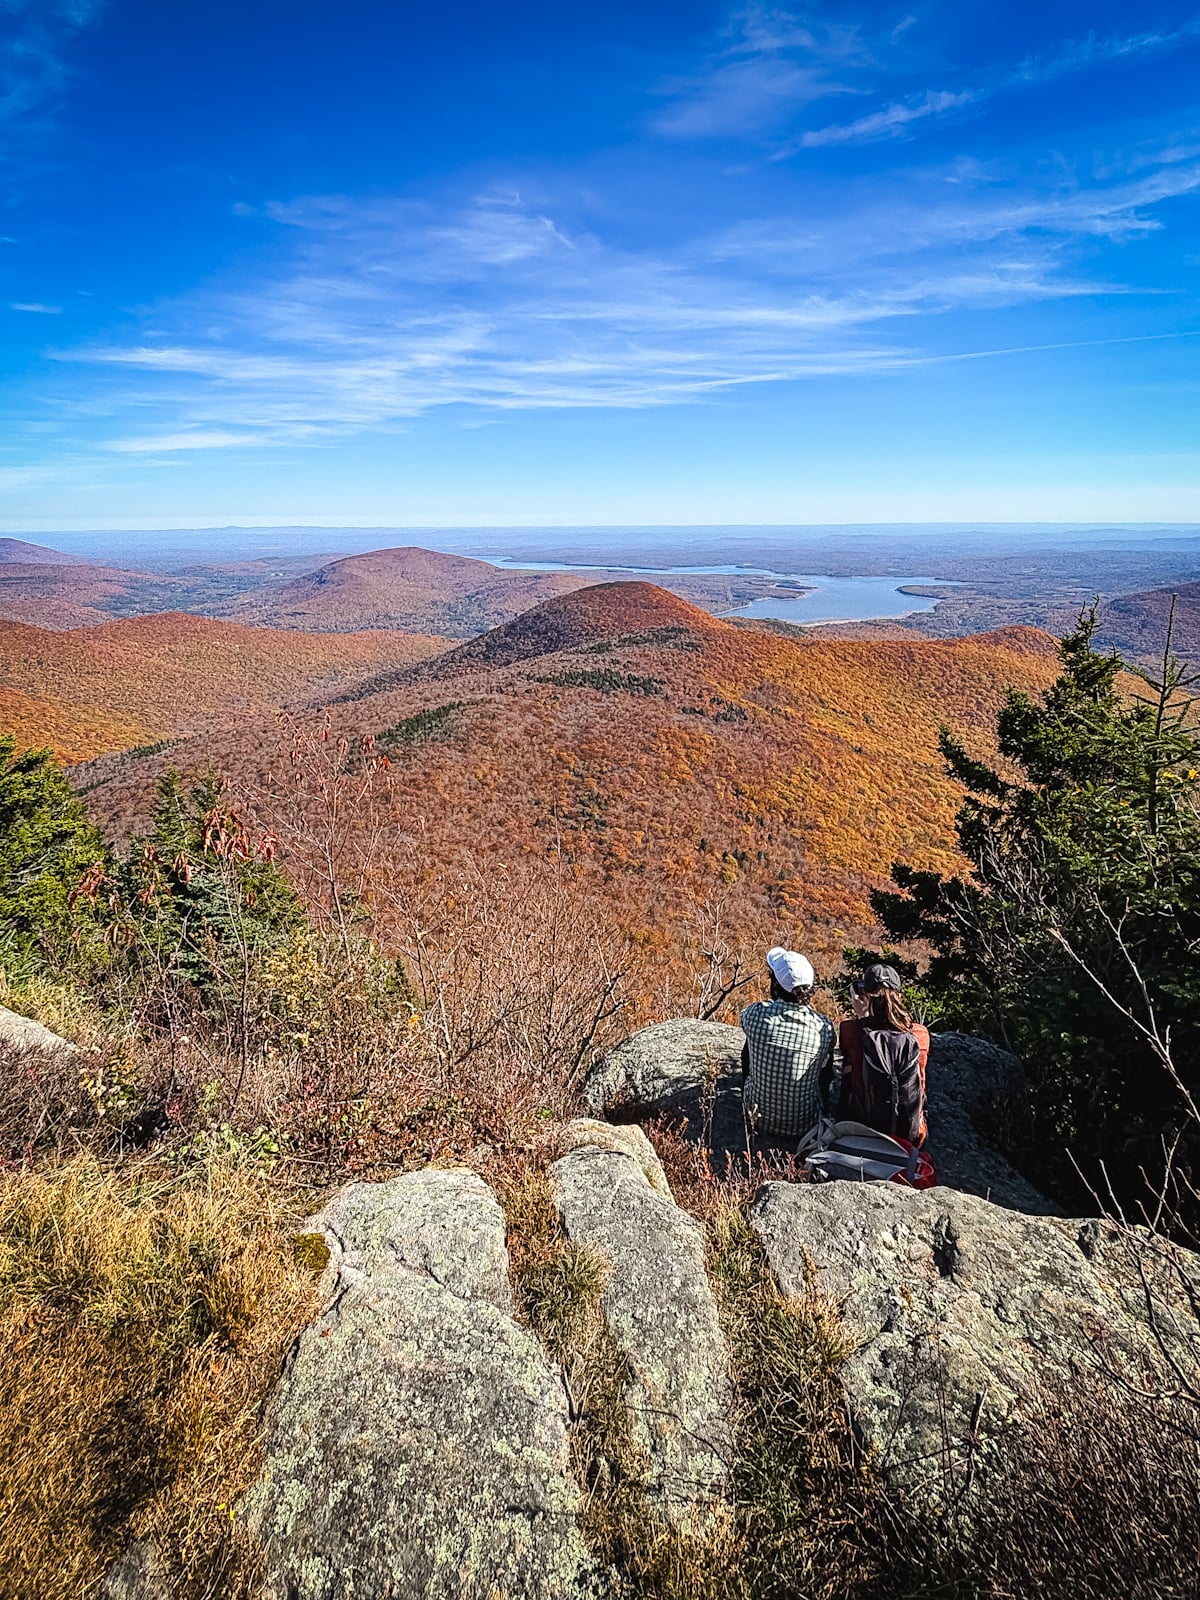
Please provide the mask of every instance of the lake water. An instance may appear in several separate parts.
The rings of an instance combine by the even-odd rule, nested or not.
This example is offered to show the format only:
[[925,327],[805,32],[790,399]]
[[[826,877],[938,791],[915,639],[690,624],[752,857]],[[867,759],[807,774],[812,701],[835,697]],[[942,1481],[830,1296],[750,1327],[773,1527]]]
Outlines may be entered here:
[[[839,577],[803,575],[797,581],[812,587],[811,592],[794,600],[782,600],[777,597],[760,600],[731,613],[743,617],[784,620],[800,625],[894,618],[933,610],[938,598],[902,593],[902,585],[926,585],[934,581],[923,578]],[[947,590],[952,586],[939,581],[940,590]]]
[[[871,576],[834,577],[829,575],[786,573],[757,567],[736,565],[693,565],[666,567],[613,567],[604,569],[641,577],[665,577],[718,575],[763,577],[793,582],[811,591],[794,599],[770,597],[736,609],[726,615],[762,619],[782,620],[800,625],[893,618],[933,610],[938,598],[901,593],[903,585],[937,585],[943,592],[955,587],[949,582],[916,576],[899,578]],[[596,571],[595,567],[569,563],[536,563],[493,557],[494,565],[515,569],[546,571]]]

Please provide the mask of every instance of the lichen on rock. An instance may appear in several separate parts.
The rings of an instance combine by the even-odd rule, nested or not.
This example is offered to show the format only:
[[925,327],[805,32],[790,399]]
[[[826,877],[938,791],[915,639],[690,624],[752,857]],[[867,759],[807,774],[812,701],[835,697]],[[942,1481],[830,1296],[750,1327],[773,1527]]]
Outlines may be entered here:
[[[765,1184],[750,1216],[782,1292],[799,1295],[812,1288],[835,1297],[856,1347],[840,1371],[857,1430],[895,1486],[942,1505],[1004,1448],[1020,1450],[1019,1425],[1036,1413],[1051,1391],[1094,1380],[1110,1385],[1121,1371],[1136,1382],[1164,1358],[1135,1291],[1136,1265],[1123,1257],[1118,1228],[1099,1223],[1100,1245],[1087,1224],[1054,1217],[1028,1216],[943,1186],[919,1193],[896,1183]],[[1196,1353],[1178,1352],[1194,1366]]]
[[733,1456],[733,1398],[728,1355],[706,1269],[703,1232],[698,1224],[652,1183],[636,1153],[611,1146],[605,1134],[590,1134],[589,1125],[573,1124],[575,1148],[551,1168],[553,1193],[566,1235],[573,1244],[598,1252],[609,1265],[601,1305],[605,1326],[627,1364],[630,1382],[623,1398],[631,1420],[634,1438],[648,1465],[647,1490],[659,1513],[678,1526],[698,1526],[723,1493]]
[[309,1225],[328,1239],[332,1255],[323,1282],[330,1295],[322,1315],[301,1335],[268,1410],[265,1466],[239,1513],[266,1561],[264,1600],[452,1600],[498,1595],[543,1600],[604,1595],[608,1582],[585,1548],[578,1526],[579,1493],[569,1474],[567,1395],[536,1338],[512,1319],[503,1213],[487,1185],[467,1170],[426,1170],[382,1183],[351,1185]]

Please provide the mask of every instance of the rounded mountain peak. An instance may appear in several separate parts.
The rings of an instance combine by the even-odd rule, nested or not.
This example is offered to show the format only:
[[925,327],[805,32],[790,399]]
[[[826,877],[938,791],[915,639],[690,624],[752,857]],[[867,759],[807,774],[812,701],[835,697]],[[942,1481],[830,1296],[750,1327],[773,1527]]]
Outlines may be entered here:
[[464,644],[437,663],[438,674],[458,668],[493,667],[663,629],[685,629],[695,634],[711,634],[729,626],[683,599],[646,581],[620,581],[588,586],[543,602],[506,624]]

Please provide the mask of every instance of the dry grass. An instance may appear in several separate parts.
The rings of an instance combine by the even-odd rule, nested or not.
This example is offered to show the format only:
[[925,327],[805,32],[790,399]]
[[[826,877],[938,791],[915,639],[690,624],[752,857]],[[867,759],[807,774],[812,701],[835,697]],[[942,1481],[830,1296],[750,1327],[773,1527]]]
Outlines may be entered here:
[[610,1266],[597,1252],[575,1246],[560,1233],[546,1172],[530,1163],[505,1184],[513,1281],[520,1311],[561,1368],[572,1408],[572,1468],[585,1496],[581,1520],[584,1535],[600,1560],[615,1571],[619,1594],[657,1596],[672,1600],[720,1600],[731,1592],[720,1584],[724,1566],[712,1539],[689,1536],[666,1523],[651,1494],[649,1463],[634,1437],[626,1397],[632,1380],[628,1364],[605,1327],[600,1306]]
[[244,1565],[228,1510],[257,1470],[260,1400],[277,1374],[281,1356],[313,1307],[313,1274],[293,1260],[287,1211],[257,1179],[235,1166],[211,1166],[177,1177],[145,1165],[117,1173],[83,1156],[56,1169],[8,1176],[0,1187],[0,1454],[7,1464],[0,1492],[0,1593],[61,1600],[87,1593],[133,1538],[153,1538],[175,1568],[177,1595],[238,1594]]
[[[709,1266],[730,1348],[738,1401],[734,1494],[740,1535],[734,1561],[738,1585],[724,1592],[764,1600],[828,1600],[871,1593],[882,1568],[876,1530],[880,1481],[857,1447],[839,1379],[839,1368],[853,1349],[834,1302],[813,1293],[801,1299],[784,1297],[775,1285],[760,1244],[737,1204],[713,1207],[707,1223]],[[873,1592],[899,1596],[905,1591],[888,1585]]]
[[938,1592],[964,1600],[1056,1600],[1069,1595],[1074,1600],[1196,1600],[1200,1593],[1200,1421],[1195,1404],[1162,1387],[1162,1393],[1136,1395],[1105,1377],[1081,1374],[1073,1387],[1048,1392],[1038,1413],[1027,1421],[959,1527],[927,1531],[911,1548],[920,1552],[926,1578],[941,1583]]

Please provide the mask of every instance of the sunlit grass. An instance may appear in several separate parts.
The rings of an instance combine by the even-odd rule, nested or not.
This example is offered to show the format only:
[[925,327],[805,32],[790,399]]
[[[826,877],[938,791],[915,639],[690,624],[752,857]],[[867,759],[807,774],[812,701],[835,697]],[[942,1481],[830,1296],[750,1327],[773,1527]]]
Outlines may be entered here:
[[221,1594],[238,1594],[242,1562],[230,1509],[257,1469],[261,1400],[278,1372],[281,1356],[313,1308],[313,1272],[293,1259],[289,1211],[262,1181],[234,1164],[210,1165],[179,1176],[145,1165],[117,1173],[81,1156],[54,1171],[14,1173],[0,1183],[0,1539],[0,1593],[61,1600],[88,1592],[133,1539],[150,1536],[177,1570],[176,1594],[199,1594],[221,1572]]

